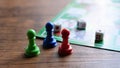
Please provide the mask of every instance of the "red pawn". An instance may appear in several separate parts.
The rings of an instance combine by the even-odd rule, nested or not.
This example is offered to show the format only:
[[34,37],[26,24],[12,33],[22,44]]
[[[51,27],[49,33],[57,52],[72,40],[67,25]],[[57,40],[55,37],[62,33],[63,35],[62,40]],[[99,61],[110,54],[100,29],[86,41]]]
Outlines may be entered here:
[[69,55],[73,52],[72,48],[69,43],[68,41],[69,35],[70,34],[69,30],[65,29],[63,29],[61,33],[62,35],[63,41],[61,46],[59,46],[59,48],[58,52],[59,56],[65,56]]

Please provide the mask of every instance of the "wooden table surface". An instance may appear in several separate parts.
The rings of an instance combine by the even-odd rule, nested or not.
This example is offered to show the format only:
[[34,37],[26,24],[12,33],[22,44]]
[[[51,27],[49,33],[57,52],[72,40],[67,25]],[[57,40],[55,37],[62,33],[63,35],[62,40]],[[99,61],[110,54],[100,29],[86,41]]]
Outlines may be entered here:
[[[104,50],[86,47],[74,45],[72,45],[74,51],[73,54],[62,58],[57,55],[58,47],[58,46],[52,49],[50,49],[46,50],[42,49],[42,44],[43,40],[37,39],[36,42],[38,46],[39,46],[41,50],[41,54],[39,56],[31,58],[26,58],[24,57],[25,47],[27,46],[28,42],[26,34],[27,30],[32,28],[36,30],[36,32],[44,26],[46,22],[50,20],[64,8],[70,1],[71,0],[0,0],[0,68],[120,68],[120,54],[119,52],[115,52]],[[59,44],[60,46],[60,43]]]

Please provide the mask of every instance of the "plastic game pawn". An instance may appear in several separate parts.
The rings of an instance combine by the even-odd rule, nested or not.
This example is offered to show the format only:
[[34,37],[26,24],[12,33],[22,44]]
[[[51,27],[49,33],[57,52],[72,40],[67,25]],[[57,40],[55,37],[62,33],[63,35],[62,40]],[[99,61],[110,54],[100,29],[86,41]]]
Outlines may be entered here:
[[71,46],[68,41],[69,36],[70,32],[66,29],[63,29],[61,33],[62,33],[63,42],[62,42],[61,46],[59,46],[58,52],[59,56],[65,56],[70,55],[73,51]]
[[27,34],[29,42],[27,49],[26,47],[25,56],[27,57],[31,57],[36,56],[40,54],[40,50],[38,46],[37,46],[35,42],[36,37],[36,33],[33,29],[29,29],[31,30],[28,30]]
[[52,48],[56,46],[57,46],[57,44],[56,40],[53,35],[53,31],[54,25],[52,23],[48,22],[45,27],[46,27],[47,37],[44,39],[43,44],[43,48],[48,49],[48,48]]

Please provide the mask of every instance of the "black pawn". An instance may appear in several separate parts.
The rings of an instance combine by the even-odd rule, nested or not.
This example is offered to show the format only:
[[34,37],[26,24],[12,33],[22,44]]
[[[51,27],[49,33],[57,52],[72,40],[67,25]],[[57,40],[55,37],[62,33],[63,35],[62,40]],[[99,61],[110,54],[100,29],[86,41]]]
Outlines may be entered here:
[[56,46],[57,46],[57,44],[56,40],[53,35],[53,31],[54,25],[52,23],[48,22],[45,27],[46,27],[47,36],[46,37],[43,42],[43,48],[48,48],[46,49],[51,48],[52,48]]

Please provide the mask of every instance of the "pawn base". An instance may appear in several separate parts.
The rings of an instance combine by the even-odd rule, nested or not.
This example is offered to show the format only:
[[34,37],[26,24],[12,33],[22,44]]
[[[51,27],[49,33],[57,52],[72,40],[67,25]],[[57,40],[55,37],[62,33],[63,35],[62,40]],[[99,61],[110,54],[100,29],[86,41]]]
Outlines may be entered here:
[[40,54],[40,50],[39,47],[34,47],[34,49],[30,50],[32,49],[27,48],[25,54],[26,57],[31,57],[38,56]]
[[52,48],[57,46],[57,43],[55,39],[51,40],[53,41],[47,41],[46,38],[43,42],[43,48],[47,49]]
[[66,56],[72,54],[73,51],[71,45],[69,48],[65,49],[60,46],[58,52],[59,56]]

